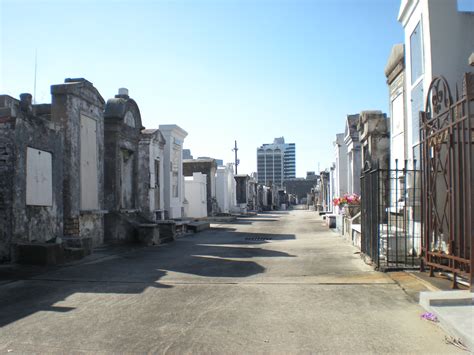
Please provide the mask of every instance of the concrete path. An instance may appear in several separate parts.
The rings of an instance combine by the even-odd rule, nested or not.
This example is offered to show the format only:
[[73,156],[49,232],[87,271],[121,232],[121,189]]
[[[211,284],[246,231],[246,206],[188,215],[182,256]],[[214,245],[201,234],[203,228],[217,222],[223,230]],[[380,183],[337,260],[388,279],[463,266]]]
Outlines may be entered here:
[[214,225],[215,229],[182,238],[169,245],[138,249],[116,255],[91,258],[82,263],[45,272],[30,278],[0,285],[0,352],[95,353],[125,352],[130,353],[270,353],[457,353],[459,349],[444,342],[444,332],[436,325],[419,318],[423,311],[388,275],[375,272],[362,262],[355,249],[325,227],[314,211],[294,211],[282,213],[270,213],[242,219],[230,224]]

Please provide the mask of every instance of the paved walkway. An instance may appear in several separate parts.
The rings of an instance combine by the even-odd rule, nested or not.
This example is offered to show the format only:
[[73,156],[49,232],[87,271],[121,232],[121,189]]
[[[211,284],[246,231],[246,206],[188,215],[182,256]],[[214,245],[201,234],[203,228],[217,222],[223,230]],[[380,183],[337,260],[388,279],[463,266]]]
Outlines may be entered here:
[[436,325],[419,318],[423,311],[388,275],[375,272],[362,262],[355,249],[323,226],[318,216],[309,210],[282,213],[269,213],[241,219],[234,223],[217,225],[213,230],[185,237],[165,246],[135,249],[127,252],[103,254],[101,258],[93,257],[73,266],[58,268],[0,286],[0,352],[46,352],[51,353],[80,352],[235,353],[378,353],[454,353],[460,350],[444,342],[444,332]]

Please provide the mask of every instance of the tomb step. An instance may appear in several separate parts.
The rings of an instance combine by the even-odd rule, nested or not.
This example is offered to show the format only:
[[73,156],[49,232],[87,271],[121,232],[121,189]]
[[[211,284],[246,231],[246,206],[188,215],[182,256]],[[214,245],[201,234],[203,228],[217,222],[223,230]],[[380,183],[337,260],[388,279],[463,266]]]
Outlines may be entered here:
[[158,245],[161,243],[160,236],[160,230],[158,225],[154,223],[142,223],[138,225],[138,238],[140,243],[150,246],[154,245]]
[[173,237],[169,236],[167,237],[160,238],[160,243],[162,244],[174,242],[175,239]]
[[65,247],[64,250],[65,259],[68,261],[75,261],[83,259],[84,257],[88,255],[85,249],[83,248]]
[[205,230],[210,229],[210,223],[207,221],[194,221],[196,222],[191,222],[187,224],[187,231],[192,231],[196,233]]
[[160,235],[160,242],[163,243],[173,242],[175,240],[177,232],[176,229],[176,222],[171,220],[165,220],[163,221],[158,221],[157,223],[159,227]]
[[85,252],[85,256],[90,255],[92,252],[93,246],[93,242],[91,237],[62,237],[62,241],[64,248],[80,249],[84,249]]

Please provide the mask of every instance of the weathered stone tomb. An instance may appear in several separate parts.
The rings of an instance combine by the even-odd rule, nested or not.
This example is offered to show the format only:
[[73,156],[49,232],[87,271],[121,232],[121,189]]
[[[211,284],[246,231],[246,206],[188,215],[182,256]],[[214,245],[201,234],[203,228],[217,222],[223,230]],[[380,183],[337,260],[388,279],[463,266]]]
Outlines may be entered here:
[[143,128],[139,108],[135,101],[129,97],[127,89],[119,89],[119,93],[113,98],[108,100],[104,111],[105,131],[105,189],[107,214],[105,218],[106,240],[110,242],[121,241],[133,241],[138,237],[135,222],[139,210],[138,189],[138,168],[139,144]]
[[157,129],[144,129],[141,133],[139,145],[139,156],[138,193],[139,207],[144,216],[151,220],[159,221],[164,219],[164,148],[166,142],[161,132]]
[[63,226],[63,196],[62,192],[63,174],[63,137],[60,131],[60,126],[51,120],[51,105],[32,105],[32,95],[23,93],[18,100],[6,95],[0,95],[0,262],[15,259],[15,247],[20,244],[54,242],[60,242]]
[[66,246],[83,248],[90,253],[93,247],[102,244],[104,240],[104,153],[104,129],[103,118],[104,100],[92,83],[82,78],[77,79],[66,79],[65,83],[51,86],[51,92],[52,96],[51,119],[54,123],[59,125],[64,141],[63,158],[63,200],[64,218],[63,241]]

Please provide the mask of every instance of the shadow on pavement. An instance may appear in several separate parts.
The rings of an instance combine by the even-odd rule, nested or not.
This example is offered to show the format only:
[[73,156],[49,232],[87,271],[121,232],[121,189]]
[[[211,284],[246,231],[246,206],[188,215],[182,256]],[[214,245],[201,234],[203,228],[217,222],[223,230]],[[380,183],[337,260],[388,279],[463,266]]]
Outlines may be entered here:
[[228,222],[225,224],[234,225],[248,225],[253,224],[256,222],[274,222],[278,221],[278,219],[264,218],[258,218],[258,219],[254,217],[245,217],[247,218],[237,220],[232,222]]
[[47,271],[35,276],[17,278],[17,282],[0,285],[0,327],[39,312],[69,312],[75,309],[70,307],[62,307],[55,304],[77,293],[112,294],[140,294],[150,287],[166,289],[174,286],[159,282],[162,278],[172,273],[208,278],[235,278],[246,277],[266,272],[265,268],[251,258],[294,257],[288,253],[260,248],[259,244],[268,243],[274,240],[286,240],[295,239],[294,235],[286,234],[244,233],[231,228],[218,228],[181,238],[174,243],[156,247],[145,247],[116,255],[103,250],[105,256],[101,259],[87,258],[80,264],[51,268]]
[[222,231],[216,228],[212,228],[200,237],[200,242],[206,244],[223,244],[227,245],[234,244],[259,244],[270,243],[271,241],[275,241],[294,240],[296,235],[292,234],[285,234],[240,232],[234,231],[227,233],[224,238],[220,235]]

